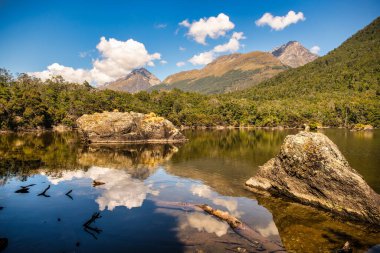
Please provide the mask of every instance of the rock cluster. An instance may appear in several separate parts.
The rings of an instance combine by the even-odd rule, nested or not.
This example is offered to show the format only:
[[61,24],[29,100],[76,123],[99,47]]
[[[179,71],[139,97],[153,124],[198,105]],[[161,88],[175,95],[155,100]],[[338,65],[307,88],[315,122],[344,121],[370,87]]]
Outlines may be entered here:
[[186,140],[183,134],[169,121],[161,117],[156,116],[154,113],[146,114],[131,112],[119,112],[115,111],[111,112],[95,113],[91,115],[86,114],[77,119],[76,123],[84,141],[88,143],[169,143],[182,142]]
[[260,168],[257,174],[246,182],[246,186],[252,191],[262,193],[269,193],[274,196],[278,195],[287,197],[301,203],[318,207],[349,218],[380,225],[380,197],[364,180],[360,174],[354,169],[350,167],[347,161],[340,152],[335,144],[327,137],[321,133],[301,132],[295,135],[290,135],[286,137],[279,154],[270,160]]

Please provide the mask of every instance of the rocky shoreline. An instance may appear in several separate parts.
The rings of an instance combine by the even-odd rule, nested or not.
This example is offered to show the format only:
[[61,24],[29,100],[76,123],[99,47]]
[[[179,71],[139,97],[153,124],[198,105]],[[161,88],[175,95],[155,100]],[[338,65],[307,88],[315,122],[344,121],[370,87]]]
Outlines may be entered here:
[[[214,130],[237,129],[253,129],[276,130],[289,130],[296,129],[301,130],[306,128],[304,127],[299,127],[277,126],[270,127],[264,126],[257,126],[253,125],[243,126],[224,126],[220,125],[216,126],[188,126],[182,125],[177,127],[181,130]],[[65,125],[59,124],[61,125],[56,125],[51,128],[20,129],[16,130],[0,130],[0,134],[14,133],[33,132],[47,132],[51,131],[56,132],[60,132],[77,131],[79,127],[70,127]],[[354,132],[360,132],[364,131],[365,132],[374,130],[379,129],[370,125],[362,125],[366,127],[357,127],[353,126],[346,126],[348,127],[340,126],[320,126],[316,129],[347,129]],[[363,124],[358,124],[361,125]]]

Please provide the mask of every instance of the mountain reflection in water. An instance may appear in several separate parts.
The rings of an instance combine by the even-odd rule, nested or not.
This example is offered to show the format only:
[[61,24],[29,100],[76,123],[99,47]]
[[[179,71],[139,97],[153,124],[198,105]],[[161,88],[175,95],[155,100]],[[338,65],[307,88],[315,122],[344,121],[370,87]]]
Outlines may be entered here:
[[[4,207],[0,212],[0,237],[9,238],[9,244],[4,252],[106,252],[138,251],[143,252],[217,252],[236,251],[238,247],[253,250],[249,242],[234,233],[226,223],[205,213],[178,208],[166,208],[155,204],[161,201],[170,202],[203,203],[228,212],[243,221],[269,239],[278,243],[282,242],[289,252],[328,252],[341,247],[347,239],[351,242],[357,252],[362,252],[379,243],[379,231],[361,225],[339,220],[324,212],[308,207],[278,199],[256,196],[244,189],[244,182],[256,172],[257,168],[275,155],[286,135],[297,131],[231,130],[215,131],[188,131],[184,134],[191,140],[181,146],[165,145],[120,145],[104,146],[94,145],[83,147],[75,133],[57,134],[53,133],[0,135],[0,206]],[[336,143],[353,167],[358,170],[375,190],[379,193],[380,177],[377,167],[380,162],[376,153],[380,148],[379,131],[375,130],[369,134],[350,133],[344,130],[325,130],[326,134]],[[82,225],[96,211],[101,211],[101,217],[94,224],[102,230],[95,238],[83,231]],[[20,186],[34,184],[25,195],[14,193]],[[36,196],[49,185],[49,199]],[[93,187],[93,180],[104,184]],[[72,200],[64,194],[71,190]]]

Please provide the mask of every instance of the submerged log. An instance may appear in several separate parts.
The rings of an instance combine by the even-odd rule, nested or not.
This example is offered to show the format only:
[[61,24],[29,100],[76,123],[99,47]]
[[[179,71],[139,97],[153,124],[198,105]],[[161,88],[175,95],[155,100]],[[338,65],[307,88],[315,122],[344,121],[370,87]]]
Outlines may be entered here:
[[184,210],[203,211],[223,221],[227,222],[233,231],[240,236],[244,238],[253,244],[257,249],[261,251],[274,252],[286,252],[285,248],[276,243],[269,240],[240,220],[227,212],[221,210],[215,209],[208,205],[204,204],[197,204],[178,202],[171,202],[157,201],[156,204],[157,206],[167,208],[178,208]]

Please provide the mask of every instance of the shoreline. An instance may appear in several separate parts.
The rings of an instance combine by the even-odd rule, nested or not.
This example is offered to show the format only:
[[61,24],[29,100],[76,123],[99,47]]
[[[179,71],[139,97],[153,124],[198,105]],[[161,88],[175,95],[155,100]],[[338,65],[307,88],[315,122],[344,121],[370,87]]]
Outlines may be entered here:
[[[306,128],[300,127],[296,127],[280,126],[272,127],[250,126],[179,126],[178,129],[182,131],[183,130],[216,130],[239,129],[247,129],[276,130],[301,130]],[[0,134],[9,134],[16,133],[14,134],[31,133],[38,133],[51,132],[62,133],[66,132],[77,131],[77,128],[73,128],[67,127],[64,129],[57,129],[53,127],[48,129],[31,129],[9,130],[0,130]],[[324,127],[319,127],[315,130],[326,129],[345,129],[349,130],[353,132],[363,132],[375,130],[380,128],[373,127],[372,129],[362,129],[356,130],[351,127],[345,127],[341,126],[337,127],[323,126]]]

